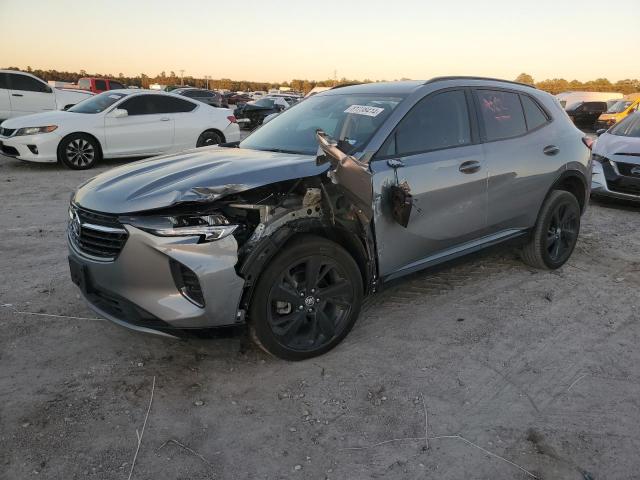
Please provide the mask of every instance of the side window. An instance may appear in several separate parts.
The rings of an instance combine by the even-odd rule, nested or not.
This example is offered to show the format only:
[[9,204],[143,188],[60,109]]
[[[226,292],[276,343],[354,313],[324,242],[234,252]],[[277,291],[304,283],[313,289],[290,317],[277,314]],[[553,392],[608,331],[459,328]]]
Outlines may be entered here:
[[126,109],[129,116],[138,115],[144,115],[154,113],[150,107],[150,103],[148,100],[151,95],[138,95],[127,100],[121,104],[118,108]]
[[95,89],[98,90],[103,90],[101,91],[107,90],[106,81],[97,79],[95,81]]
[[194,90],[188,90],[184,91],[183,95],[190,98],[198,97],[199,96],[199,92]]
[[123,89],[125,88],[121,83],[114,81],[110,81],[109,83],[110,87],[110,90],[119,89]]
[[193,110],[197,105],[191,102],[170,96],[158,95],[150,95],[152,106],[154,113],[174,113],[189,112]]
[[213,92],[206,91],[204,90],[202,90],[197,92],[199,93],[195,96],[202,98],[210,98],[215,96]]
[[402,119],[395,131],[387,140],[381,149],[379,156],[398,154],[403,155],[465,145],[471,143],[471,136],[468,111],[465,94],[463,90],[456,90],[439,93],[426,97],[413,107],[411,111]]
[[10,88],[8,80],[8,74],[0,72],[0,89],[8,89]]
[[523,111],[518,94],[499,90],[476,90],[475,92],[481,117],[485,131],[486,141],[505,139],[521,135],[526,133],[526,125]]
[[532,98],[527,95],[520,95],[521,100],[525,115],[527,127],[529,131],[536,129],[541,126],[547,123],[548,119],[546,115],[542,110],[538,104]]
[[25,75],[10,73],[8,74],[11,86],[11,89],[15,90],[37,92],[47,92],[47,86],[43,83],[33,78]]

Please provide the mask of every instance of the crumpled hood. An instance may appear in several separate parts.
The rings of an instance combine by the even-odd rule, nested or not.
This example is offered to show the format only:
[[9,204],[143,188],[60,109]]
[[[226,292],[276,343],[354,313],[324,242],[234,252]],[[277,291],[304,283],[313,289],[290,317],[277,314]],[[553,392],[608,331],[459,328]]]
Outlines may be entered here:
[[203,202],[213,201],[226,195],[281,181],[318,175],[330,169],[328,164],[317,166],[315,156],[279,153],[235,148],[209,147],[190,150],[176,154],[151,158],[113,169],[99,175],[80,187],[73,198],[75,202],[86,209],[115,214],[130,213],[162,208],[186,201]]
[[[640,155],[640,137],[631,137],[615,135],[604,133],[597,139],[593,149],[593,152],[599,155],[618,161],[623,161],[631,163],[635,163],[628,154],[636,154]],[[635,157],[637,161],[640,157]]]

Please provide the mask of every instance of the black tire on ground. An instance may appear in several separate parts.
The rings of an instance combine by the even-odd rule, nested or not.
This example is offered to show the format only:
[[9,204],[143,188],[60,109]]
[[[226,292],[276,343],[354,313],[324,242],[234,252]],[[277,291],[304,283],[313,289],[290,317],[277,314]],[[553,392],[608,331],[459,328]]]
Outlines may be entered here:
[[349,253],[336,243],[314,235],[301,235],[296,237],[266,266],[257,283],[249,311],[249,331],[254,342],[268,353],[285,360],[302,360],[320,355],[330,350],[343,340],[353,326],[359,314],[363,296],[362,278],[359,268]]
[[521,255],[523,261],[534,268],[545,269],[556,269],[562,266],[570,257],[576,244],[579,232],[581,211],[578,201],[574,195],[569,192],[561,190],[553,190],[545,201],[540,211],[535,227],[527,244],[522,248]]
[[196,148],[203,147],[215,145],[223,143],[223,139],[219,132],[208,130],[200,134],[200,135],[197,141]]
[[91,168],[102,159],[102,153],[100,145],[92,136],[81,133],[74,133],[63,138],[58,145],[57,154],[58,160],[71,169],[78,170],[83,170]]

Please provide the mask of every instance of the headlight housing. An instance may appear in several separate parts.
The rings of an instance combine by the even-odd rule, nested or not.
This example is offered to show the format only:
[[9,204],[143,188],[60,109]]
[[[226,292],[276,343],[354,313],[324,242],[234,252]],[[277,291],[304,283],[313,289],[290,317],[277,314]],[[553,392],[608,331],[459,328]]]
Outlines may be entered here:
[[238,227],[238,225],[231,225],[224,216],[217,214],[201,215],[196,214],[190,215],[148,216],[124,217],[119,218],[122,223],[128,224],[154,235],[165,237],[184,236],[199,236],[201,242],[206,242],[219,240],[233,233]]
[[56,125],[48,125],[50,126],[29,127],[25,127],[21,128],[16,131],[15,136],[33,135],[41,133],[48,133],[52,132],[59,127]]

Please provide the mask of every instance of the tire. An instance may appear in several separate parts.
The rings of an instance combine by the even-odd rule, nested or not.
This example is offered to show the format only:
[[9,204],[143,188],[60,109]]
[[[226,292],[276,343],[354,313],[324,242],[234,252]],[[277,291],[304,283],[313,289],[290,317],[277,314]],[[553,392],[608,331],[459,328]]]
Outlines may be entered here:
[[57,153],[58,160],[64,164],[69,168],[75,170],[83,170],[91,168],[102,159],[102,152],[99,144],[94,138],[89,135],[80,133],[74,133],[62,139],[58,146]]
[[566,191],[554,190],[545,201],[540,211],[536,225],[528,242],[522,249],[521,256],[524,263],[535,268],[544,269],[556,269],[562,266],[570,257],[577,242],[580,226],[580,219],[581,211],[578,201],[574,195]]
[[199,137],[196,144],[197,148],[215,145],[223,143],[223,139],[221,135],[215,131],[209,130],[202,133]]
[[301,360],[318,356],[330,350],[342,341],[352,328],[360,312],[363,294],[362,277],[357,264],[347,251],[334,242],[312,235],[301,235],[296,237],[266,266],[257,283],[249,311],[249,331],[254,342],[268,353],[285,360]]

